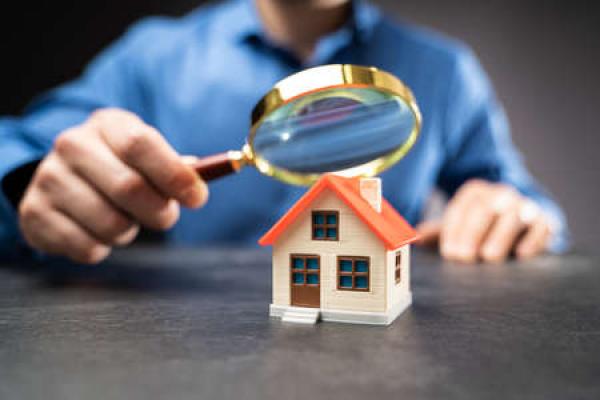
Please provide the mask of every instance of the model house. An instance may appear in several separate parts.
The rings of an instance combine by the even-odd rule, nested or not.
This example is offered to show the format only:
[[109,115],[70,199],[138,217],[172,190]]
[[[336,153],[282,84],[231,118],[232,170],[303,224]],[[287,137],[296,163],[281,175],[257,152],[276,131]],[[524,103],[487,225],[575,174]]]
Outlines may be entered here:
[[411,304],[412,298],[410,287],[410,246],[418,237],[413,229],[382,196],[380,178],[348,178],[332,175],[325,175],[260,239],[259,244],[273,246],[273,299],[270,309],[270,315],[291,322],[314,323],[319,319],[326,321],[388,325]]

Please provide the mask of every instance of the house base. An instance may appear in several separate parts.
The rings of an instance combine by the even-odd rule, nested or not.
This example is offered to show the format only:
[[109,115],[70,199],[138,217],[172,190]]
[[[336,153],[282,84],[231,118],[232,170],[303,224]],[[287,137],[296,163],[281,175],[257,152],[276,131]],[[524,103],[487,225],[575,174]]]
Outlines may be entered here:
[[[359,324],[378,325],[389,325],[412,304],[412,293],[401,299],[403,300],[386,313],[341,310],[323,309],[319,309],[320,313],[320,319],[324,321]],[[274,318],[282,319],[287,312],[293,312],[297,311],[301,312],[304,308],[300,307],[271,304],[269,315]]]

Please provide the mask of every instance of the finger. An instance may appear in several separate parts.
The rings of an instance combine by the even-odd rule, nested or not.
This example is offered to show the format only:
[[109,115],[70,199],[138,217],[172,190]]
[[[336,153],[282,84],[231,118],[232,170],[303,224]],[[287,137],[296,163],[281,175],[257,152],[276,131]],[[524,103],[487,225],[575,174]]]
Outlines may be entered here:
[[111,204],[85,181],[68,168],[68,167],[57,155],[51,154],[41,165],[33,181],[46,196],[53,207],[65,214],[84,228],[97,239],[108,245],[125,245],[134,239],[139,229],[131,220]]
[[480,256],[484,261],[496,263],[504,261],[508,256],[518,238],[526,227],[521,220],[519,216],[518,207],[514,206],[501,215],[500,215],[489,234],[486,238],[480,252]]
[[550,226],[545,219],[542,217],[535,221],[532,225],[518,245],[516,249],[516,254],[519,259],[524,260],[529,259],[543,252],[547,247],[551,234]]
[[464,262],[474,262],[476,258],[476,243],[487,230],[493,215],[483,198],[490,185],[481,181],[466,183],[450,202],[444,214],[440,237],[440,246],[442,255],[447,259]]
[[137,224],[133,224],[128,230],[117,236],[113,239],[114,246],[124,247],[130,244],[137,238],[140,231],[140,226]]
[[488,233],[496,218],[496,214],[485,200],[479,200],[475,199],[468,203],[464,211],[461,221],[457,227],[454,239],[454,245],[458,254],[458,261],[473,263],[477,261],[478,251],[487,233]]
[[145,178],[121,161],[96,134],[87,127],[81,127],[76,130],[67,132],[59,137],[54,146],[59,156],[65,160],[68,166],[111,202],[125,213],[149,228],[164,230],[170,228],[177,220],[179,216],[179,208],[175,201],[171,201],[155,190],[153,186],[147,182]]
[[419,235],[419,240],[416,244],[423,246],[432,247],[438,245],[441,228],[441,221],[425,221],[416,226],[416,230]]
[[456,197],[451,200],[443,216],[442,225],[440,235],[440,252],[445,259],[452,260],[459,260],[461,257],[461,249],[459,249],[457,240],[460,230],[462,220],[468,208],[468,203],[464,198]]
[[20,219],[21,229],[26,240],[32,247],[50,254],[65,256],[79,263],[94,264],[104,260],[110,253],[111,249],[90,236],[85,230],[63,214],[53,209],[49,205],[44,206],[39,203],[23,204],[20,213]]
[[114,112],[105,114],[100,114],[98,126],[103,139],[121,160],[138,171],[162,193],[166,198],[174,198],[186,206],[196,208],[202,206],[207,200],[208,190],[195,171],[185,163],[166,141],[160,133],[130,113],[122,112]]

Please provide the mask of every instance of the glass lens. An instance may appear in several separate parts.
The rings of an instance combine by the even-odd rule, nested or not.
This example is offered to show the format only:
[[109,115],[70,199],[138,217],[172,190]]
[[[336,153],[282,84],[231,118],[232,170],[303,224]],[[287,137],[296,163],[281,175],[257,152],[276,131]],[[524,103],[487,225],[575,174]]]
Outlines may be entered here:
[[386,92],[368,88],[337,88],[320,91],[303,96],[289,103],[270,114],[257,129],[253,144],[256,155],[274,167],[301,174],[334,172],[356,167],[392,153],[408,141],[416,123],[416,119],[409,106],[401,99]]

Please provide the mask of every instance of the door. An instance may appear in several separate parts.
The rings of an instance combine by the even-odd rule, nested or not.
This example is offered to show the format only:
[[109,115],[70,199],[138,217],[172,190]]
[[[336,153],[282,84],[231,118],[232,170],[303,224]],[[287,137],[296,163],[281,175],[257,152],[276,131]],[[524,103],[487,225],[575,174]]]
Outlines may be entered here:
[[313,255],[291,254],[290,259],[291,295],[291,304],[295,306],[320,308],[320,257],[317,255]]

